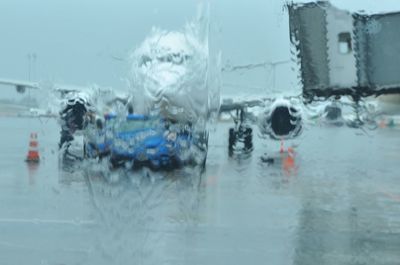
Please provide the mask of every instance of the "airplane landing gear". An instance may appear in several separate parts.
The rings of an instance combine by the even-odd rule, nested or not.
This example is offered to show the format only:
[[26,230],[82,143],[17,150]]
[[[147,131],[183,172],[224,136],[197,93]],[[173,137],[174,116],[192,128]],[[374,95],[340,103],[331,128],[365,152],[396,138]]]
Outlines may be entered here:
[[252,128],[244,123],[244,110],[239,108],[236,112],[236,116],[233,117],[235,123],[235,127],[229,129],[228,147],[229,155],[230,156],[237,152],[248,153],[253,150],[252,133]]
[[360,96],[353,96],[353,102],[354,100],[353,108],[355,116],[355,118],[351,121],[347,123],[348,126],[352,128],[362,128],[364,127],[372,130],[377,128],[377,123],[373,115],[371,116],[365,105]]

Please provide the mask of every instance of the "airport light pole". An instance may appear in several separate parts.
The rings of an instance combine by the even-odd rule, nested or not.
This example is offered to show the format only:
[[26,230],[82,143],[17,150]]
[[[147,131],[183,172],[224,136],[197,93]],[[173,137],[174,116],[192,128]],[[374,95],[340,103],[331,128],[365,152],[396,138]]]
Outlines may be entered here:
[[36,65],[37,55],[34,51],[33,53],[28,53],[27,57],[28,59],[28,80],[31,81],[33,81],[30,79],[36,79]]

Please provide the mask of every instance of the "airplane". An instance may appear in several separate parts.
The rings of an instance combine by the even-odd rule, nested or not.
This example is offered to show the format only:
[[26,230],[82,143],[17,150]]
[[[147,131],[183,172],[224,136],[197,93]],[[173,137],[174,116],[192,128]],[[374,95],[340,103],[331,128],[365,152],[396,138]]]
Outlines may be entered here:
[[[219,108],[210,103],[209,91],[213,93],[209,81],[210,75],[208,43],[208,17],[200,12],[196,22],[190,23],[181,31],[167,31],[154,28],[146,39],[129,55],[130,71],[128,77],[129,88],[121,92],[108,88],[71,86],[5,79],[0,79],[0,84],[14,86],[19,93],[23,93],[28,89],[39,90],[52,95],[58,94],[57,105],[62,107],[57,111],[61,127],[59,147],[64,154],[68,154],[68,150],[75,136],[84,133],[86,129],[96,127],[91,125],[104,123],[106,119],[102,116],[108,111],[120,116],[119,122],[124,122],[129,107],[133,107],[135,113],[148,116],[160,116],[170,124],[182,124],[185,130],[190,129],[201,152],[206,154],[208,146],[208,135],[206,124],[212,110]],[[205,164],[206,155],[199,163]]]
[[[229,130],[229,149],[230,153],[238,149],[238,144],[243,143],[245,151],[253,150],[251,122],[257,123],[261,133],[273,139],[282,141],[295,138],[301,134],[303,130],[304,117],[310,115],[304,110],[302,96],[286,97],[282,96],[256,97],[254,99],[226,100],[219,106],[219,97],[211,103],[209,94],[219,94],[210,90],[212,86],[208,85],[210,70],[210,61],[208,48],[207,31],[208,23],[198,23],[203,27],[197,27],[190,23],[183,31],[166,31],[155,29],[131,55],[129,61],[131,66],[129,76],[129,92],[118,97],[113,89],[94,89],[82,87],[74,87],[58,85],[50,85],[50,90],[60,92],[62,107],[59,111],[61,124],[60,148],[71,141],[76,133],[85,129],[88,122],[94,123],[95,119],[101,119],[104,111],[98,109],[98,99],[108,94],[108,100],[101,105],[120,113],[127,112],[126,105],[131,104],[137,113],[148,114],[156,112],[167,119],[187,125],[196,127],[195,130],[202,132],[204,145],[203,149],[207,150],[207,136],[205,122],[208,118],[210,111],[217,110],[221,113],[229,113],[233,119],[235,126]],[[41,89],[46,86],[38,83],[3,79],[0,84],[4,84],[14,86],[18,92],[23,92],[27,89]],[[328,120],[337,120],[342,116],[340,105],[334,101],[322,111]],[[275,73],[275,67],[290,62],[288,59],[276,62],[265,62],[253,65],[255,67],[265,67],[269,64]],[[223,67],[222,71],[233,71],[252,67],[252,65]],[[258,108],[256,115],[248,109]],[[218,100],[218,107],[214,104]],[[275,74],[273,78],[275,87]]]

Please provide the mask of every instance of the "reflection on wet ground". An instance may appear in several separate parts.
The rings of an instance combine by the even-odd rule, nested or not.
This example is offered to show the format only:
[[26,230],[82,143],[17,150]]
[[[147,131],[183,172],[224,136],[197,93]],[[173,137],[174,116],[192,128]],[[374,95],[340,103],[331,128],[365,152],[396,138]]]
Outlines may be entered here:
[[[0,126],[3,132],[1,137],[0,210],[0,257],[7,264],[151,264],[397,264],[400,259],[400,185],[398,169],[400,139],[398,129],[386,128],[368,132],[344,127],[313,126],[306,129],[301,139],[285,143],[285,151],[281,153],[279,142],[254,139],[254,150],[248,155],[235,154],[230,156],[228,150],[228,124],[220,124],[210,135],[210,146],[206,171],[202,174],[197,169],[183,169],[177,172],[156,173],[145,170],[135,172],[117,171],[107,174],[103,164],[85,163],[59,164],[57,149],[58,125],[52,120],[45,124],[33,119],[1,119]],[[31,130],[39,132],[39,149],[42,160],[36,167],[24,162]]]
[[97,245],[96,252],[91,262],[101,264],[103,257],[106,261],[121,264],[128,262],[137,263],[159,263],[165,255],[163,250],[170,245],[165,242],[176,228],[178,232],[186,226],[196,223],[198,217],[199,199],[201,187],[201,175],[194,170],[187,170],[183,169],[178,172],[163,173],[146,170],[137,171],[133,173],[120,170],[111,173],[92,165],[87,165],[84,174],[92,205],[96,213],[96,218],[99,222],[99,228],[96,241]]

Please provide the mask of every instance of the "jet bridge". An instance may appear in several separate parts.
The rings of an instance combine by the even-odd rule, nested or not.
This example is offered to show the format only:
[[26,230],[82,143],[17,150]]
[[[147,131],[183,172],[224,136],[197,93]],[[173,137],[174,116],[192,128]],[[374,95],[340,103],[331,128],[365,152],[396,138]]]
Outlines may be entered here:
[[397,31],[400,26],[400,12],[386,13],[369,15],[357,13],[351,13],[345,10],[338,9],[326,1],[319,1],[305,4],[293,3],[288,5],[289,16],[290,36],[300,68],[300,73],[304,98],[311,101],[318,97],[325,97],[345,95],[349,95],[356,99],[364,96],[396,93],[400,93],[400,76],[398,72],[400,68],[400,36]]

